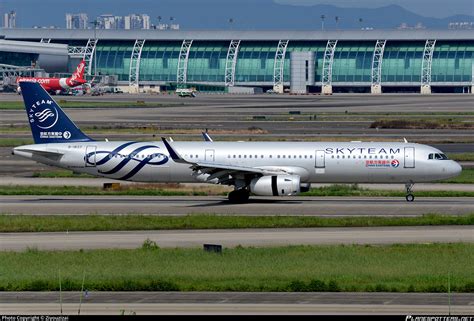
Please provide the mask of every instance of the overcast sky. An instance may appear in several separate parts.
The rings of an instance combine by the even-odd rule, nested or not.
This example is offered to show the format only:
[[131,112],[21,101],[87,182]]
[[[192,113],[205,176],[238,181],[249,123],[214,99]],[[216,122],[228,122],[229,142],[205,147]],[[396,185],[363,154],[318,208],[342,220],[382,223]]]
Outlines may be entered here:
[[351,7],[374,8],[392,4],[396,4],[420,15],[433,17],[442,18],[457,14],[474,15],[474,0],[274,0],[275,2],[285,4],[303,5],[326,4],[342,7]]

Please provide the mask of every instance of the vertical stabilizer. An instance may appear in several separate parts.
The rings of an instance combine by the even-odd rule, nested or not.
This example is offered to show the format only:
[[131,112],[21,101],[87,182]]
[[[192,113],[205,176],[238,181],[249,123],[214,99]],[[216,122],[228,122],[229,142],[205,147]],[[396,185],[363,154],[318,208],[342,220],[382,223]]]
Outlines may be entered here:
[[40,84],[31,82],[20,82],[21,91],[33,136],[35,144],[58,143],[70,142],[91,141],[93,140],[86,135],[70,120],[60,107],[42,87]]

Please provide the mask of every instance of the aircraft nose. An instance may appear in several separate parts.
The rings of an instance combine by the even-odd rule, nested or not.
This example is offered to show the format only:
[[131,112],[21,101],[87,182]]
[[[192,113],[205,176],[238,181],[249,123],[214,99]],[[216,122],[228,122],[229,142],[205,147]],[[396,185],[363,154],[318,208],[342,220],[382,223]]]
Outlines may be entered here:
[[448,170],[450,174],[454,177],[454,176],[458,176],[462,171],[462,168],[457,162],[453,161],[452,162],[450,165]]

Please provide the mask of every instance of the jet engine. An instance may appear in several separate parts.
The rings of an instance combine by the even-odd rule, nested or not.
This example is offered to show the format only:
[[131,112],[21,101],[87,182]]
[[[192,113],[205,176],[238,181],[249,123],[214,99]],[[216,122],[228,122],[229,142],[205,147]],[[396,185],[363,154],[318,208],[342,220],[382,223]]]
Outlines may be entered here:
[[253,179],[250,184],[250,192],[256,195],[263,196],[283,196],[296,195],[300,193],[300,176],[296,175],[275,175],[273,176],[264,176],[257,178]]

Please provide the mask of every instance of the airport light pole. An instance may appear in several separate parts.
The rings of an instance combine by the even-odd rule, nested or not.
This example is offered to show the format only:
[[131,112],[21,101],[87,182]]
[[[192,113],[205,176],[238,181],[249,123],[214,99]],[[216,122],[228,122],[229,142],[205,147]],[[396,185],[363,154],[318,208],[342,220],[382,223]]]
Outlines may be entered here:
[[324,14],[320,16],[321,20],[321,31],[324,31],[324,21],[326,16]]
[[336,30],[338,30],[339,20],[339,16],[335,16]]

